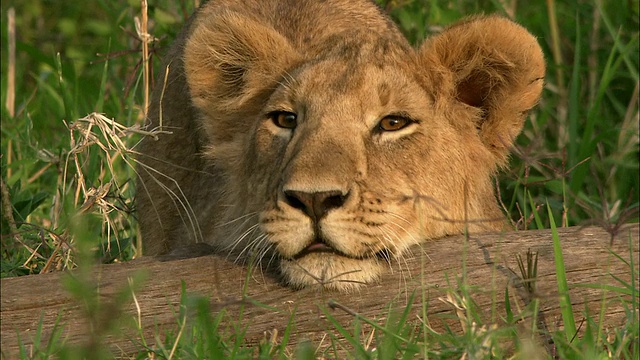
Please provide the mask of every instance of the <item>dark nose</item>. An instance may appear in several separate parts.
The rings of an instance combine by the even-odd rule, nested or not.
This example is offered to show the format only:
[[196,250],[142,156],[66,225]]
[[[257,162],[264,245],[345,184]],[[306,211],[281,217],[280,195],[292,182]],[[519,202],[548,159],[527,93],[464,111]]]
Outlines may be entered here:
[[344,194],[340,191],[333,191],[315,192],[311,193],[291,190],[284,190],[285,200],[289,205],[302,211],[310,217],[315,223],[327,214],[326,213],[332,209],[342,207],[349,194]]

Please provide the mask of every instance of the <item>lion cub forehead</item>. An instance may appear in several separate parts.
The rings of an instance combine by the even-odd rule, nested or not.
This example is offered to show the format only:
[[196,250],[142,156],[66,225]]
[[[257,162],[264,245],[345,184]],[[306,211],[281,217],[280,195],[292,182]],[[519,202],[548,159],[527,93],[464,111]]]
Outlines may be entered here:
[[309,63],[288,74],[280,84],[272,99],[277,102],[282,101],[287,102],[295,113],[295,107],[313,108],[317,110],[346,110],[355,108],[360,111],[408,111],[427,100],[426,96],[421,96],[424,92],[415,80],[408,75],[405,68],[391,64],[382,66],[374,65],[358,62],[335,59],[329,59],[322,61]]

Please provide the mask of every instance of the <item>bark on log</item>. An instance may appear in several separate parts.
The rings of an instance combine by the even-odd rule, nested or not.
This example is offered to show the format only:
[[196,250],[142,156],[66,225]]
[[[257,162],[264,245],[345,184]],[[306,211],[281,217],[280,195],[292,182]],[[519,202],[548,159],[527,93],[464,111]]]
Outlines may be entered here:
[[[549,331],[555,330],[559,323],[560,314],[552,238],[549,230],[493,234],[470,235],[468,241],[461,235],[430,241],[415,250],[413,256],[395,265],[379,283],[367,286],[352,294],[328,293],[312,289],[297,291],[283,287],[267,274],[253,273],[249,278],[243,299],[247,268],[213,256],[163,262],[150,258],[143,258],[126,263],[98,266],[92,274],[101,302],[107,304],[117,302],[117,294],[128,287],[128,278],[139,272],[146,273],[146,281],[134,292],[139,306],[139,312],[134,301],[117,304],[123,311],[122,317],[141,322],[146,343],[154,344],[154,335],[167,329],[178,332],[178,305],[180,301],[181,281],[185,282],[187,292],[211,297],[210,304],[213,313],[225,308],[229,319],[238,319],[241,310],[249,346],[265,338],[265,333],[283,334],[293,312],[294,333],[289,344],[294,344],[302,339],[310,339],[317,345],[327,332],[335,333],[324,311],[329,313],[348,329],[355,317],[342,310],[326,310],[330,298],[358,313],[383,325],[390,304],[403,310],[411,293],[417,290],[413,308],[420,312],[422,291],[428,296],[428,320],[433,330],[440,331],[445,325],[460,328],[451,318],[456,312],[452,305],[437,299],[446,297],[447,290],[455,289],[457,279],[466,271],[466,283],[479,289],[472,296],[484,313],[490,315],[493,308],[504,317],[504,291],[508,286],[513,306],[517,300],[521,306],[532,296],[524,289],[516,258],[519,254],[524,260],[528,249],[539,254],[535,297],[540,300],[540,309]],[[583,318],[585,309],[597,314],[603,301],[607,303],[605,326],[618,326],[625,315],[619,301],[620,293],[578,286],[580,284],[620,285],[612,276],[631,282],[631,268],[611,254],[616,254],[638,266],[638,223],[622,227],[614,238],[600,227],[559,229],[570,292],[570,296],[577,321]],[[18,336],[28,350],[39,324],[42,320],[42,339],[46,342],[58,317],[64,328],[62,340],[80,343],[87,340],[88,327],[82,304],[73,298],[61,283],[68,274],[49,273],[1,280],[1,342],[3,358],[14,358],[18,349]],[[115,355],[131,354],[141,350],[134,328],[124,327],[106,339]],[[275,311],[251,304],[248,298],[281,311]]]

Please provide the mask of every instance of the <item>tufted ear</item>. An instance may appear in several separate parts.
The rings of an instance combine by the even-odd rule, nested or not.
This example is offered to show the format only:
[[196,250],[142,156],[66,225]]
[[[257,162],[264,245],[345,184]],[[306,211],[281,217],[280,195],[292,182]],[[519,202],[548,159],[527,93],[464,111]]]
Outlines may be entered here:
[[474,124],[454,124],[458,127],[475,125],[481,140],[494,155],[498,163],[502,164],[506,161],[510,147],[522,128],[526,112],[536,104],[542,91],[545,71],[545,64],[542,51],[535,38],[524,28],[509,20],[498,16],[471,18],[455,24],[427,41],[420,49],[421,60],[437,74],[439,86],[437,98],[456,99],[461,103],[466,105],[471,116],[453,116],[452,122],[470,121]]
[[284,37],[268,25],[232,11],[223,11],[219,13],[201,17],[199,21],[193,25],[193,30],[189,36],[184,49],[184,65],[188,86],[195,106],[205,113],[212,115],[224,113],[232,113],[251,106],[249,103],[262,100],[260,96],[269,91],[288,68],[301,57]]

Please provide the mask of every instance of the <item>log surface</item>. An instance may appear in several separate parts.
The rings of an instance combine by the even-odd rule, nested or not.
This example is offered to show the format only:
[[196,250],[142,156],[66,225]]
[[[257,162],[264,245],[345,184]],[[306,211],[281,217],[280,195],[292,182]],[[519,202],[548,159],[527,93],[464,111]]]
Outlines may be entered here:
[[[355,317],[341,310],[326,310],[329,298],[368,318],[383,324],[390,307],[404,309],[411,294],[416,291],[417,296],[412,307],[417,311],[421,310],[423,294],[428,297],[428,321],[433,330],[440,331],[446,326],[460,328],[451,318],[456,314],[454,306],[443,300],[464,272],[467,284],[478,289],[471,296],[488,317],[493,311],[504,318],[504,291],[508,286],[511,299],[523,307],[532,296],[540,300],[540,310],[551,332],[559,325],[560,314],[551,230],[537,230],[495,234],[470,235],[467,242],[463,236],[454,236],[430,241],[413,250],[413,255],[391,267],[379,283],[369,285],[350,295],[311,288],[297,291],[284,287],[267,274],[257,271],[247,276],[248,268],[214,256],[162,262],[152,258],[143,258],[125,263],[98,266],[92,275],[101,303],[110,304],[120,301],[117,294],[128,291],[128,279],[142,272],[146,279],[133,292],[138,305],[131,299],[115,305],[113,315],[141,323],[147,345],[154,345],[158,331],[178,331],[178,316],[182,282],[189,294],[199,294],[210,298],[210,306],[214,313],[224,308],[227,313],[226,319],[239,319],[241,310],[248,345],[255,344],[270,334],[283,334],[294,312],[291,345],[302,339],[310,339],[317,345],[328,332],[335,334],[333,325],[326,317],[327,312],[348,329]],[[631,269],[612,253],[638,266],[638,223],[622,227],[612,241],[611,234],[597,227],[559,229],[571,299],[577,322],[584,317],[585,308],[597,315],[604,300],[607,307],[604,321],[606,326],[618,326],[625,316],[618,293],[577,285],[586,284],[621,286],[612,276],[631,282]],[[62,284],[70,275],[62,272],[1,279],[1,345],[3,358],[14,358],[18,350],[18,336],[28,351],[42,320],[42,338],[45,344],[58,318],[64,326],[61,341],[80,343],[87,340],[88,327],[83,304],[72,297]],[[124,326],[116,334],[105,338],[115,355],[129,355],[141,350],[138,336],[132,326]],[[516,258],[519,254],[524,260],[528,249],[538,253],[538,274],[535,294],[531,295],[523,288]],[[280,311],[252,304],[248,298]]]

